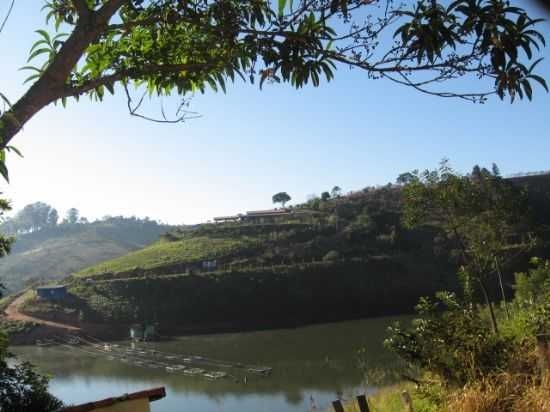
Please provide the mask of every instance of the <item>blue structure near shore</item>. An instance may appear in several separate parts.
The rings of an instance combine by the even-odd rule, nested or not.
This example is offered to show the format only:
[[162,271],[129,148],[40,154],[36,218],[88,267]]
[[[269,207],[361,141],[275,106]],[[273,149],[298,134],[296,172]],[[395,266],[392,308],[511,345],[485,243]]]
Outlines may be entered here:
[[37,296],[43,299],[50,300],[64,300],[67,296],[67,287],[64,285],[56,285],[54,286],[48,286],[40,287],[36,288]]

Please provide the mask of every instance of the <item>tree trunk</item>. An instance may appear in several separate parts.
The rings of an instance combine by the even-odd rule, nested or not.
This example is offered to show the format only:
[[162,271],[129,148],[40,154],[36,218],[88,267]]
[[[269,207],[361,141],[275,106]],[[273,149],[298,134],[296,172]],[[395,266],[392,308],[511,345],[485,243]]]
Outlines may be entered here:
[[503,285],[502,273],[501,272],[497,257],[495,257],[495,266],[497,273],[502,297],[505,310],[508,321],[510,318],[510,314],[508,308],[506,297]]
[[94,42],[105,30],[111,17],[122,4],[123,0],[115,0],[108,3],[101,9],[95,12],[87,13],[84,17],[80,17],[74,29],[55,56],[50,64],[38,79],[19,100],[0,116],[0,150],[5,148],[11,140],[35,114],[51,103],[60,98],[70,96],[70,88],[67,82],[72,72],[90,44]]
[[493,305],[489,297],[488,291],[482,279],[479,279],[479,281],[482,291],[485,300],[490,312],[492,327],[494,333],[498,335],[499,333],[498,326],[496,318],[494,311]]

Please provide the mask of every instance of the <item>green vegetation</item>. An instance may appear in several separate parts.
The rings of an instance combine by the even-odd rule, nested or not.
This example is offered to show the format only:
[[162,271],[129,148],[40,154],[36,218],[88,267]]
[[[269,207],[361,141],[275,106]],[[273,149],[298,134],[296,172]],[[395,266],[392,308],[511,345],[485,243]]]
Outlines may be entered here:
[[[12,354],[8,352],[8,341],[7,336],[11,333],[26,333],[35,326],[25,322],[13,322],[0,319],[0,412],[30,412],[37,411],[52,412],[58,409],[63,405],[58,399],[48,393],[48,378],[37,374],[31,365],[26,362],[21,363],[15,362]],[[0,235],[0,257],[3,257],[10,252],[14,239]],[[9,203],[4,199],[0,199],[0,219],[6,211],[10,209]],[[9,303],[9,299],[2,301],[2,305]],[[3,287],[0,283],[0,299]],[[2,174],[7,178],[7,172]],[[12,361],[10,366],[8,360]]]
[[[545,251],[546,233],[535,229],[546,216],[541,198],[533,203],[532,193],[492,171],[475,167],[468,176],[455,175],[444,163],[439,171],[401,175],[400,184],[366,189],[353,193],[314,199],[291,208],[304,213],[289,215],[269,224],[249,223],[206,224],[191,228],[179,228],[163,235],[158,242],[139,251],[84,269],[69,280],[70,300],[54,303],[27,301],[23,309],[39,317],[55,314],[59,320],[115,323],[158,322],[162,334],[193,330],[218,330],[283,326],[407,312],[417,303],[418,318],[408,328],[395,324],[386,345],[399,355],[419,387],[409,387],[417,411],[506,412],[520,410],[518,405],[539,405],[549,382],[538,371],[534,354],[538,335],[548,334],[550,319],[549,295],[550,263],[543,258],[532,261],[537,265],[527,272],[528,254]],[[379,395],[386,406],[399,404],[397,393],[391,392]],[[490,393],[485,409],[463,409],[470,404],[484,404],[477,397]],[[509,286],[519,268],[524,271],[515,276],[515,299],[509,300],[514,291]],[[507,307],[494,302],[508,298]]]
[[134,269],[151,269],[179,264],[183,262],[193,263],[205,260],[210,260],[230,255],[234,252],[241,251],[251,244],[245,240],[226,238],[192,237],[194,238],[169,241],[163,240],[145,248],[107,262],[103,262],[80,271],[76,276],[84,276],[96,273],[105,272],[112,272],[116,273],[130,271]]
[[[548,395],[550,388],[550,371],[548,367],[548,352],[540,349],[540,339],[550,335],[550,288],[532,289],[533,284],[550,284],[550,262],[539,260],[530,272],[519,275],[523,280],[516,285],[517,293],[509,308],[509,317],[502,308],[499,312],[500,332],[497,336],[489,327],[490,319],[485,311],[479,311],[453,295],[440,294],[435,301],[424,300],[417,306],[419,318],[413,322],[412,328],[402,329],[397,325],[391,329],[391,337],[386,344],[408,362],[424,372],[417,379],[417,385],[412,391],[415,401],[415,411],[422,412],[432,411],[451,412],[498,412],[549,411]],[[397,397],[398,393],[393,392],[393,396]]]
[[498,327],[491,299],[489,295],[488,283],[497,279],[501,288],[501,299],[506,300],[500,269],[507,266],[514,256],[531,250],[535,244],[533,223],[526,193],[512,182],[504,179],[499,175],[498,168],[495,164],[492,171],[475,166],[470,175],[461,176],[454,173],[447,161],[443,161],[437,171],[414,172],[410,175],[404,189],[404,222],[409,227],[414,227],[428,222],[435,223],[443,229],[443,246],[458,256],[459,272],[466,299],[472,302],[476,300],[476,294],[481,293],[484,301],[490,310],[493,330],[497,331]]
[[214,328],[218,325],[229,327],[250,327],[300,324],[313,322],[409,312],[420,296],[433,293],[442,288],[455,290],[458,286],[452,275],[454,267],[445,254],[436,253],[429,244],[438,231],[436,227],[406,229],[401,223],[401,187],[389,185],[381,188],[369,188],[345,197],[335,190],[335,196],[317,205],[309,204],[292,207],[304,213],[279,218],[276,222],[262,224],[249,222],[200,225],[194,228],[184,228],[165,234],[157,243],[130,254],[89,267],[77,273],[70,282],[70,290],[76,299],[71,307],[82,311],[86,318],[97,321],[131,322],[146,319],[155,319],[168,328],[190,326]]
[[7,340],[4,334],[0,332],[0,410],[3,412],[32,412],[36,411],[51,412],[58,410],[62,405],[61,401],[48,393],[48,378],[37,374],[29,363],[25,362],[12,365],[8,365],[7,360],[13,357],[7,350]]
[[[550,388],[549,342],[550,334],[550,261],[539,259],[531,260],[535,266],[527,272],[516,274],[515,297],[508,305],[502,290],[502,306],[496,311],[486,290],[480,299],[486,304],[482,307],[476,289],[486,289],[489,282],[496,282],[500,269],[495,261],[508,262],[507,256],[514,251],[527,251],[523,244],[524,235],[532,235],[524,202],[526,198],[517,188],[499,178],[497,167],[491,172],[476,167],[470,176],[457,176],[444,163],[438,172],[425,172],[422,179],[417,173],[410,174],[405,187],[405,216],[410,220],[425,215],[442,221],[449,237],[462,251],[458,274],[462,280],[460,293],[438,292],[434,299],[422,298],[416,308],[418,316],[408,328],[395,323],[385,344],[406,362],[410,369],[419,371],[416,381],[415,398],[425,403],[415,409],[420,412],[435,411],[484,412],[549,411],[548,395]],[[544,232],[538,231],[543,240]],[[519,242],[521,247],[512,247]]]
[[[454,275],[459,269],[463,274],[474,253],[486,253],[487,271],[483,276],[489,301],[512,295],[513,272],[527,267],[528,257],[525,249],[519,246],[521,220],[514,220],[514,225],[495,226],[500,232],[489,232],[490,214],[479,220],[470,218],[484,204],[480,196],[477,204],[465,203],[457,215],[464,224],[455,232],[449,230],[449,222],[420,202],[421,207],[433,213],[426,217],[415,215],[422,224],[410,224],[411,208],[404,208],[403,204],[421,182],[411,174],[408,185],[391,185],[367,189],[344,196],[337,193],[326,200],[315,198],[302,205],[293,206],[292,210],[305,212],[298,217],[284,217],[273,223],[241,223],[207,224],[175,230],[164,235],[157,243],[127,255],[89,267],[77,273],[70,282],[70,290],[76,299],[71,308],[82,312],[87,319],[98,321],[129,322],[151,318],[170,329],[174,327],[225,327],[290,325],[321,321],[410,312],[421,296],[433,295],[441,289],[459,293],[466,277]],[[518,187],[510,192],[509,181],[485,172],[469,190],[490,189],[490,193],[517,193],[525,201],[523,193]],[[506,254],[496,246],[482,250],[471,248],[477,238],[465,236],[477,221],[480,225],[479,233],[498,233],[490,239],[500,239]],[[470,299],[478,299],[480,283],[471,282]],[[502,283],[497,281],[494,257],[498,259]],[[465,255],[460,254],[459,241],[469,245]],[[506,210],[502,203],[497,216],[504,216]],[[469,177],[465,177],[457,183],[463,186]],[[493,183],[481,184],[483,178]],[[538,220],[537,214],[533,213],[533,222]]]
[[286,203],[290,201],[291,199],[290,195],[289,195],[285,192],[281,192],[274,194],[272,197],[272,201],[274,204],[281,203],[282,207],[284,208]]
[[[288,83],[297,89],[310,84],[319,86],[323,78],[331,81],[338,64],[363,70],[371,78],[382,78],[430,94],[484,102],[490,96],[532,99],[534,84],[548,89],[545,80],[536,74],[537,54],[545,39],[536,29],[541,19],[531,19],[526,11],[503,0],[455,1],[450,4],[441,1],[389,2],[385,10],[372,1],[328,0],[311,2],[238,0],[188,1],[171,0],[162,2],[137,0],[74,1],[52,0],[43,7],[51,30],[37,30],[38,39],[30,50],[28,64],[23,69],[31,71],[27,81],[33,84],[20,99],[12,104],[0,91],[0,97],[8,108],[0,114],[0,172],[7,176],[4,151],[11,140],[34,115],[53,102],[59,102],[65,107],[69,98],[79,99],[83,95],[102,102],[106,93],[127,92],[130,114],[148,119],[152,117],[140,112],[141,104],[133,105],[130,93],[134,85],[151,95],[164,96],[175,94],[183,99],[172,120],[163,116],[162,120],[176,122],[189,118],[189,113],[180,109],[186,106],[188,96],[208,88],[222,91],[237,78],[254,83]],[[459,79],[471,79],[480,89],[465,93]],[[494,85],[486,88],[487,80]],[[440,89],[443,82],[448,88]]]
[[[206,329],[297,325],[322,321],[334,321],[349,318],[403,313],[409,311],[419,296],[449,286],[440,276],[436,264],[416,263],[411,256],[407,260],[391,259],[354,259],[324,262],[258,267],[192,274],[170,275],[158,275],[148,274],[126,278],[107,277],[76,279],[70,284],[70,291],[81,303],[80,309],[88,320],[118,322],[133,322],[144,319],[157,321],[168,330],[175,328],[196,327]],[[418,279],[412,284],[411,278]]]
[[43,203],[39,202],[22,209],[13,219],[6,219],[2,225],[2,230],[9,233],[17,234],[17,242],[13,245],[10,255],[0,260],[0,280],[10,292],[15,292],[32,283],[61,279],[72,273],[97,262],[123,255],[133,250],[139,249],[156,240],[164,233],[174,227],[159,224],[153,220],[118,217],[107,217],[91,223],[83,223],[82,218],[76,223],[56,223],[52,220],[44,220],[40,216],[51,216],[54,209]]

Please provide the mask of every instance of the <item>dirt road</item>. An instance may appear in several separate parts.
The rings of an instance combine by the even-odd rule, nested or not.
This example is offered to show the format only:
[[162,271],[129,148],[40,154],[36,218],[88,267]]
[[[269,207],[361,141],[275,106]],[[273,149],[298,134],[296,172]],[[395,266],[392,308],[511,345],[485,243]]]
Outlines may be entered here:
[[80,328],[70,325],[52,321],[49,321],[37,318],[24,314],[19,311],[19,306],[22,305],[26,297],[24,292],[22,295],[17,298],[5,309],[6,317],[9,320],[20,321],[33,322],[38,324],[60,329],[66,331],[77,332],[81,330]]

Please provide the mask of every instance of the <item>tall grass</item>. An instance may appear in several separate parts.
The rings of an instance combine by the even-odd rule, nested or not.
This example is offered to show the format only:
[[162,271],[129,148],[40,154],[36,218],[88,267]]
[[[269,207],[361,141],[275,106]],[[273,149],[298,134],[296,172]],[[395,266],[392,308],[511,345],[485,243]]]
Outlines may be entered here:
[[550,412],[550,374],[546,374],[543,378],[525,374],[518,374],[503,373],[489,378],[456,392],[449,397],[448,411],[459,412]]

